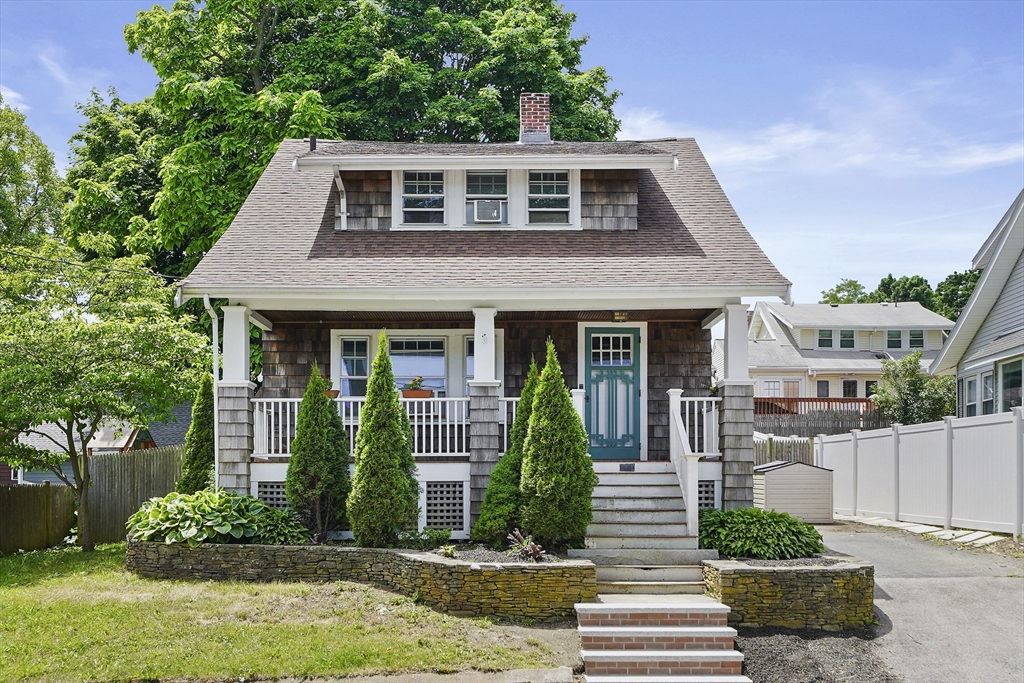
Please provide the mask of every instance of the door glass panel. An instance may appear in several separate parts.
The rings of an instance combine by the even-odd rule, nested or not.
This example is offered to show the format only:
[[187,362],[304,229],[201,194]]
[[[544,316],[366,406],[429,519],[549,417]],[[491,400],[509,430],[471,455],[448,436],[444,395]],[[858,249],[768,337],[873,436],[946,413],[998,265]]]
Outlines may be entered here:
[[791,398],[799,397],[800,381],[788,380],[783,382],[783,397],[793,397]]
[[637,389],[639,370],[634,334],[591,333],[589,337],[590,345],[588,363],[589,382],[588,425],[591,444],[595,457],[634,458],[639,457],[639,400]]

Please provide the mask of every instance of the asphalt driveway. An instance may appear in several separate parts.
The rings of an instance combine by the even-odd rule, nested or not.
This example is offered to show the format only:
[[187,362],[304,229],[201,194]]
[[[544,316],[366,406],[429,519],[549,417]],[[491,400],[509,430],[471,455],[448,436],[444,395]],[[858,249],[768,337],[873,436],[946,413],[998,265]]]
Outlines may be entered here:
[[944,545],[904,532],[852,523],[818,526],[827,548],[874,563],[876,616],[881,623],[870,646],[887,666],[909,683],[1024,682],[1024,560]]

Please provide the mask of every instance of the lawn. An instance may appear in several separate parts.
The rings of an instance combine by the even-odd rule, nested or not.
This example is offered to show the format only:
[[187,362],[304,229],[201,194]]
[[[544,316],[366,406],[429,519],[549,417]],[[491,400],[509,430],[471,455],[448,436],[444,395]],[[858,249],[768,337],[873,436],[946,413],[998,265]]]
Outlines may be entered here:
[[571,625],[541,629],[496,623],[488,618],[467,619],[448,616],[386,591],[348,582],[326,584],[159,581],[138,578],[124,571],[124,544],[114,544],[87,555],[76,550],[59,550],[0,557],[0,680],[76,681],[175,678],[299,677],[423,671],[497,670],[573,664]]

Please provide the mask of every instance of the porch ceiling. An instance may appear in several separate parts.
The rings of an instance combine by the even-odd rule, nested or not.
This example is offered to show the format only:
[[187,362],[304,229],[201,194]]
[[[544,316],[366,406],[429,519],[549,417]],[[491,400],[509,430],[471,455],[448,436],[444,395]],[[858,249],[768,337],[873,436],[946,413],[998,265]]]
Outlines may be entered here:
[[[260,310],[261,314],[275,324],[302,324],[328,322],[366,322],[371,323],[412,322],[474,322],[472,311],[415,311],[399,312],[377,311],[312,311]],[[583,310],[579,311],[498,311],[495,323],[525,321],[574,322],[579,321],[610,322],[614,321],[614,312],[610,310]],[[689,322],[702,320],[712,313],[714,309],[696,308],[695,309],[635,310],[625,311],[627,321],[672,321]]]

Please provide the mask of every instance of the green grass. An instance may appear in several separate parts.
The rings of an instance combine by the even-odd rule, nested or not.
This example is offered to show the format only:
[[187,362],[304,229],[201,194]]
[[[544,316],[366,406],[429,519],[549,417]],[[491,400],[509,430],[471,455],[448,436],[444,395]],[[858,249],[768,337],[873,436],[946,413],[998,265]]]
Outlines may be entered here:
[[305,677],[419,671],[501,670],[511,668],[553,666],[555,653],[527,633],[495,626],[490,620],[449,617],[395,594],[348,582],[326,584],[159,581],[138,578],[124,571],[124,544],[114,544],[87,555],[76,550],[59,550],[0,557],[0,680],[76,681],[174,678]]

